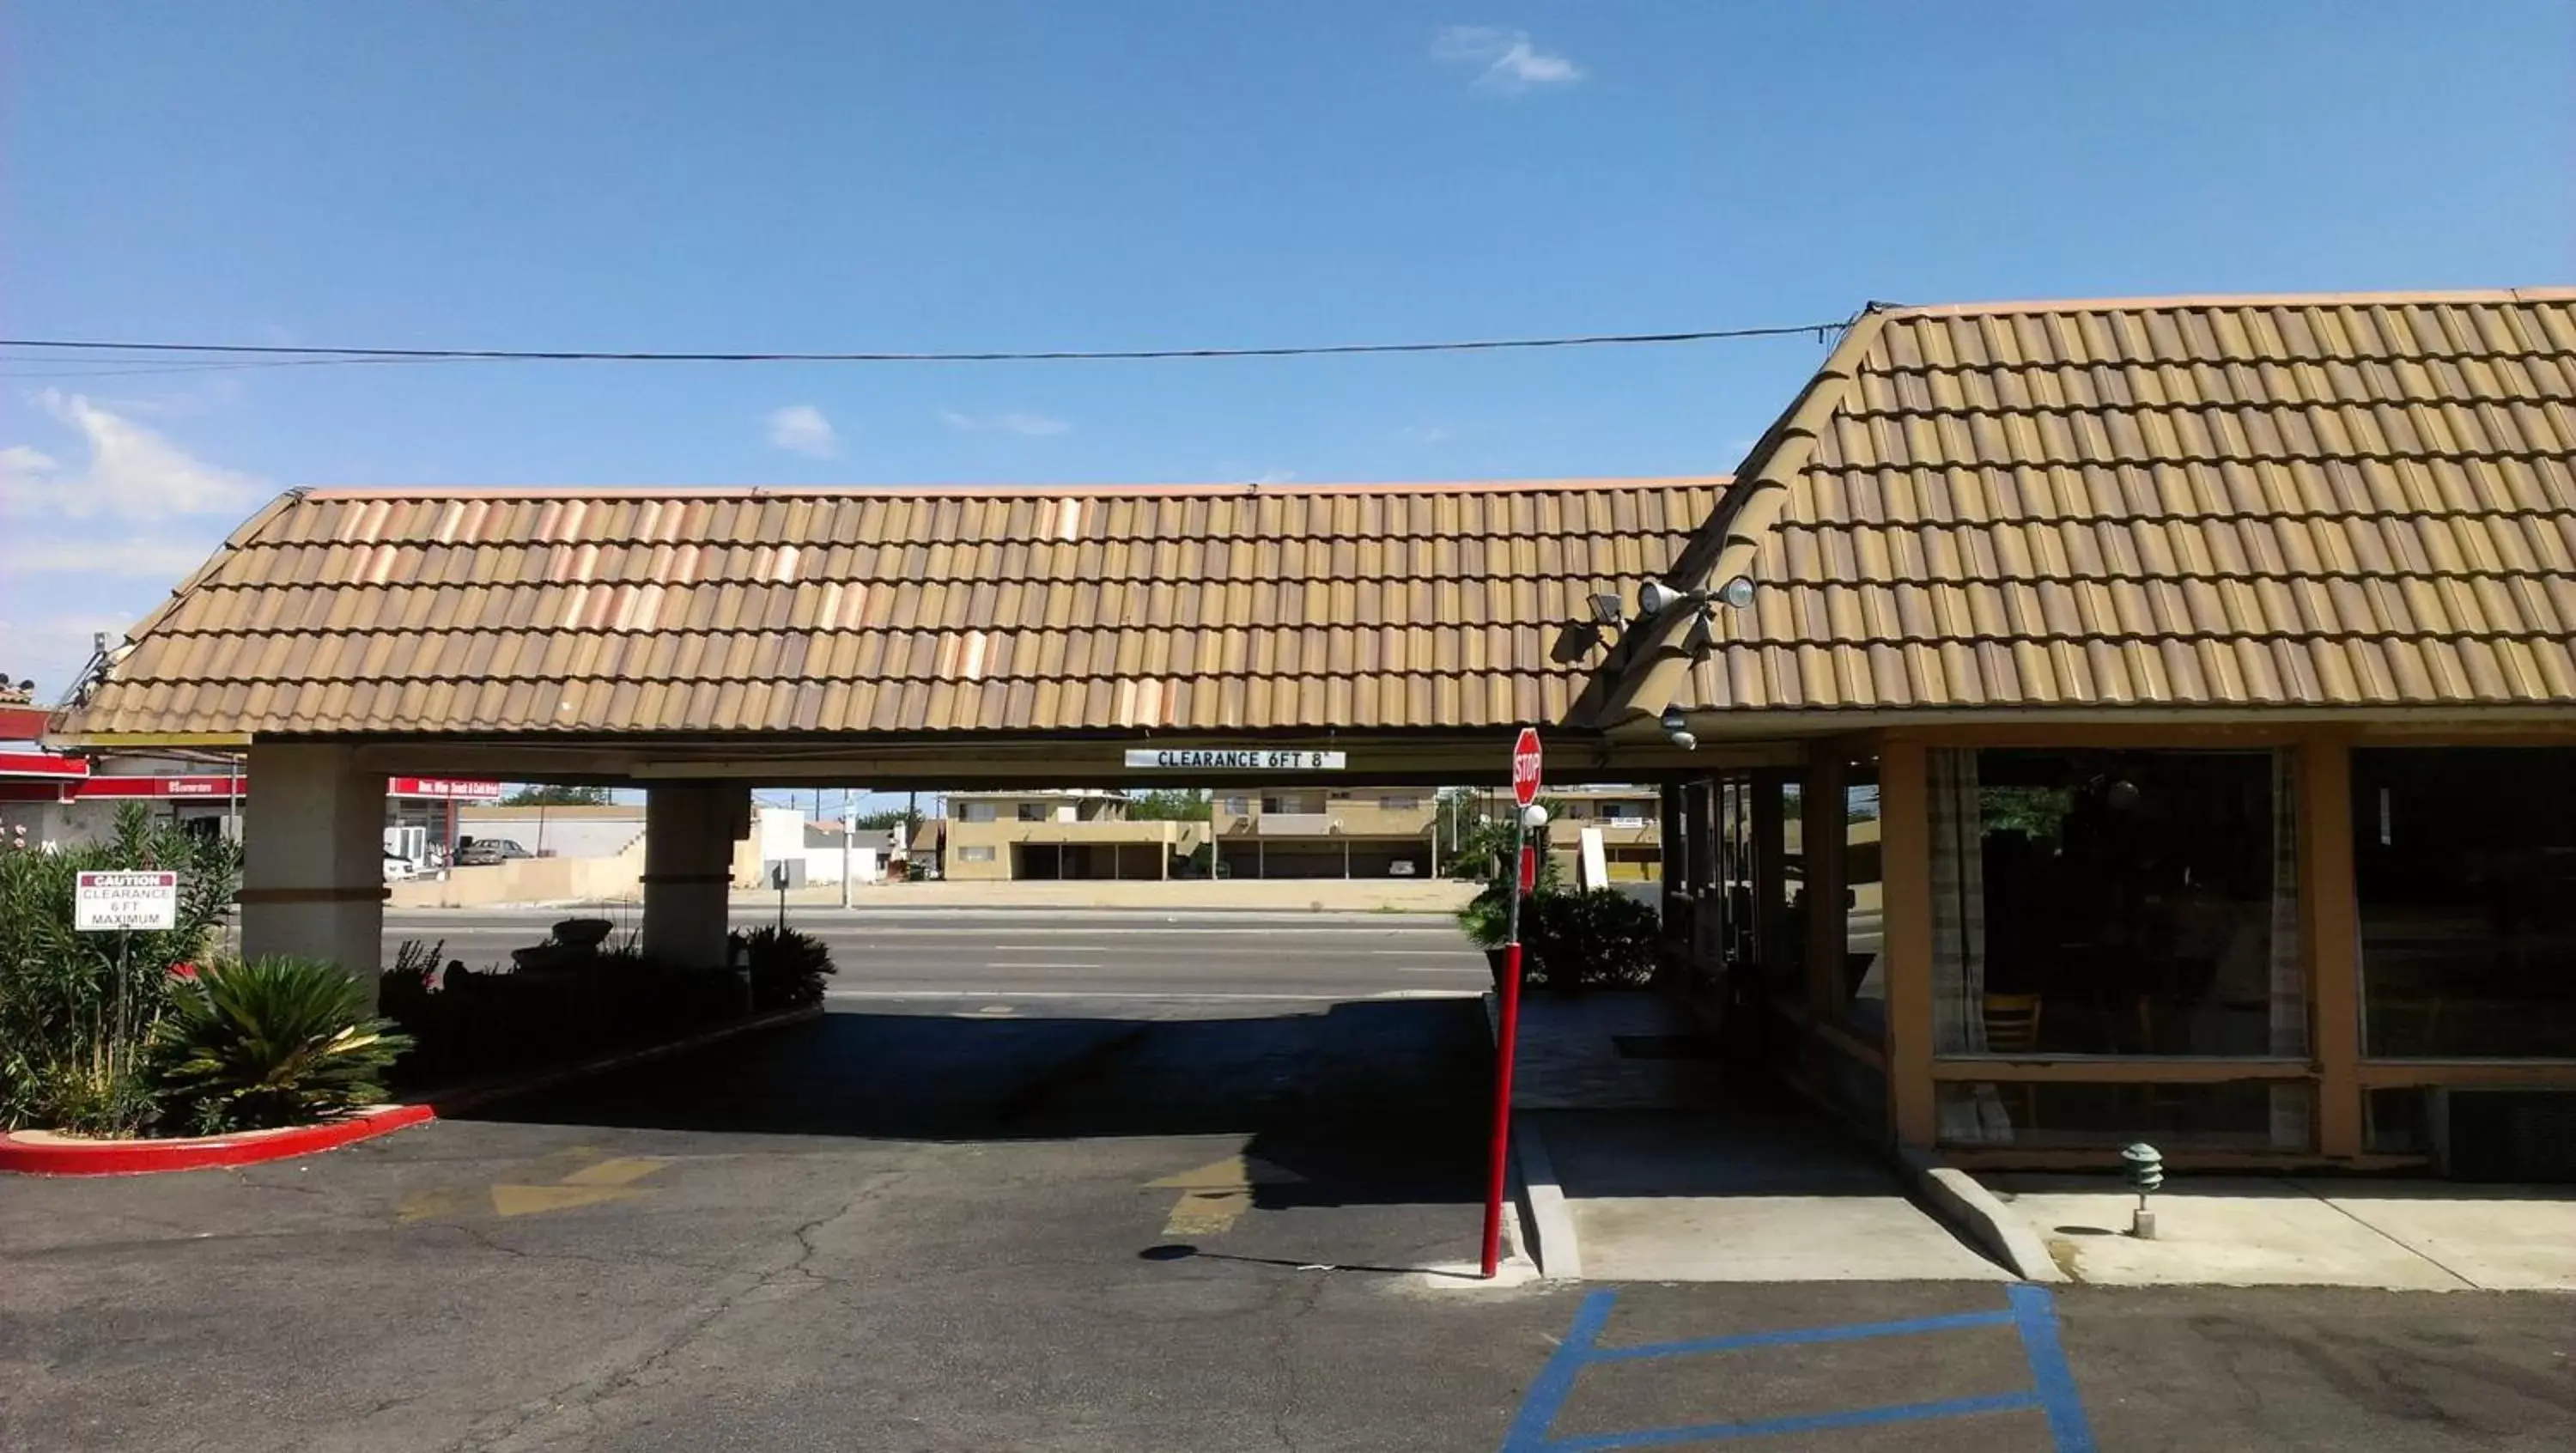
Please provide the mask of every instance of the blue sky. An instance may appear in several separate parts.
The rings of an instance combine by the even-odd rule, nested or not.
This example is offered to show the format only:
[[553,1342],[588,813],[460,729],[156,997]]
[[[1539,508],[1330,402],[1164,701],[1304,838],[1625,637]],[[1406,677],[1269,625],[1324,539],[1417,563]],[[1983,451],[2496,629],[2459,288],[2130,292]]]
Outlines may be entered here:
[[[1840,319],[1866,301],[2555,283],[2576,277],[2576,7],[2564,3],[1754,4],[785,4],[161,4],[16,0],[0,19],[0,331],[16,336],[417,346],[915,350],[1300,343],[1693,328]],[[1819,345],[1793,340],[1513,355],[1255,362],[885,367],[396,366],[144,372],[0,361],[0,668],[58,692],[97,631],[130,622],[270,491],[305,483],[1327,480],[1725,471],[1814,366]]]

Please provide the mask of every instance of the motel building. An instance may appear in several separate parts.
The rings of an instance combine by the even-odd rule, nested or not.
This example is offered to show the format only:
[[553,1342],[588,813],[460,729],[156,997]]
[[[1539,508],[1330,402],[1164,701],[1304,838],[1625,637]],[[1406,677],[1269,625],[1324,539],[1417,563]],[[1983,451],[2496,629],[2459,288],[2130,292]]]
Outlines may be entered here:
[[[1018,793],[1188,785],[1216,792],[1224,862],[1282,851],[1307,871],[1392,872],[1394,797],[1501,781],[1519,727],[1544,735],[1550,786],[1653,785],[1670,989],[1729,1017],[1728,1043],[1877,1140],[1981,1165],[2100,1167],[2123,1140],[2151,1138],[2177,1167],[2412,1169],[2501,1178],[2576,1177],[2576,289],[2129,299],[1866,309],[1733,470],[1657,479],[999,489],[315,489],[290,492],[240,527],[48,722],[55,748],[247,752],[245,945],[373,964],[382,926],[375,852],[391,780],[432,771],[642,788],[648,801],[643,938],[657,954],[722,961],[727,865],[755,784]],[[1334,770],[1131,767],[1136,751],[1340,753]],[[1049,831],[1118,826],[1095,800],[1054,803]]]

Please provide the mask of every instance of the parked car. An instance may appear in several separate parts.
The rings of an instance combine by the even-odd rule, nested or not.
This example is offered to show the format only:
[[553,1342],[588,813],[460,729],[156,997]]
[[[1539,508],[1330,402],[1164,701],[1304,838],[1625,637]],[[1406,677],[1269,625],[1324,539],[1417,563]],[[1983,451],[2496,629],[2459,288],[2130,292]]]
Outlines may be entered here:
[[528,858],[532,855],[514,840],[498,838],[478,838],[461,843],[455,861],[457,866],[484,866],[497,865],[511,860]]
[[422,868],[411,860],[388,851],[383,858],[384,880],[389,883],[408,881],[421,876]]

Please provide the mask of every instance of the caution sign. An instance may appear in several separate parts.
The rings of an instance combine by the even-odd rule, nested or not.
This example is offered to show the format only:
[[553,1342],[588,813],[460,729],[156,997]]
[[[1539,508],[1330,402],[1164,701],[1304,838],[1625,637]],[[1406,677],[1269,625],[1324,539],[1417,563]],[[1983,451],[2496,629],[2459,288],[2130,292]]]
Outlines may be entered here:
[[77,873],[75,926],[78,931],[164,931],[176,928],[178,873],[169,871],[125,871]]

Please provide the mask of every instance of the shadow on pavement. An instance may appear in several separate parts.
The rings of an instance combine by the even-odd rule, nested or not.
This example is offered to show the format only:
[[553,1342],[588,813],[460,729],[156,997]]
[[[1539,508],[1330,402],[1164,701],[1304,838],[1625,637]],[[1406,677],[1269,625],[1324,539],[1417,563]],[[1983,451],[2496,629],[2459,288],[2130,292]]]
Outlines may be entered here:
[[1243,1135],[1253,1203],[1261,1207],[1479,1199],[1492,1054],[1478,1003],[1465,999],[1339,1002],[1323,1012],[1182,1020],[829,1012],[818,1020],[479,1108],[454,1119],[737,1134],[960,1142],[1215,1135]]

